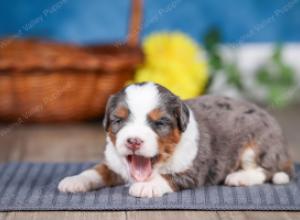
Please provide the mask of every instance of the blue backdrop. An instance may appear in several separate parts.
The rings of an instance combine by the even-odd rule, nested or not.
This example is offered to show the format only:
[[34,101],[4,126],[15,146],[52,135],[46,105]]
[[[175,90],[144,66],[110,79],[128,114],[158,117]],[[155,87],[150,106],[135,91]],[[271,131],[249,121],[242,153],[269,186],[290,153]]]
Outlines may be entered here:
[[[219,27],[223,35],[225,41],[233,43],[240,42],[296,41],[300,41],[300,0],[245,0],[241,1],[233,0],[169,0],[145,0],[144,9],[144,26],[141,34],[144,36],[154,31],[163,30],[177,30],[186,32],[194,38],[200,41],[204,34],[210,27],[215,26]],[[130,9],[130,0],[124,0],[13,0],[7,1],[1,0],[0,7],[0,36],[13,35],[20,37],[35,36],[70,42],[83,43],[107,42],[120,41],[125,39],[127,31],[127,27]]]

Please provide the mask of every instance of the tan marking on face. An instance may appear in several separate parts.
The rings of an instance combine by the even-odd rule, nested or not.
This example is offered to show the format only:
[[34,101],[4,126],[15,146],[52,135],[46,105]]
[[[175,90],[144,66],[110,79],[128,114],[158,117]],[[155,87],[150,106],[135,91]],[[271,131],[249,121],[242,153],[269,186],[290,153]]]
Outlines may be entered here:
[[125,119],[128,117],[129,112],[128,108],[127,108],[123,106],[118,106],[116,110],[115,111],[115,115],[120,118]]
[[[176,129],[172,129],[170,133],[167,136],[161,137],[158,138],[159,153],[157,162],[159,163],[160,162],[166,161],[173,153],[175,149],[176,145],[179,141],[181,136],[181,134],[178,128],[174,128]],[[161,109],[157,108],[148,113],[148,116],[149,120],[154,121],[158,121],[162,117],[164,113]]]
[[153,110],[149,113],[148,114],[149,119],[152,121],[156,121],[160,119],[162,117],[163,113],[159,108],[157,108]]
[[112,132],[111,125],[108,129],[108,135],[114,146],[116,143],[116,134]]
[[[126,107],[122,106],[118,106],[115,111],[114,113],[115,115],[116,116],[123,119],[127,119],[128,115],[129,115],[129,111]],[[116,141],[116,134],[112,132],[112,130],[111,126],[109,126],[108,131],[108,135],[110,138],[113,144],[115,145]]]
[[175,150],[176,146],[179,142],[180,140],[181,134],[178,128],[174,128],[176,129],[172,129],[169,135],[165,136],[166,137],[161,137],[158,139],[159,151],[159,161],[157,162],[163,162],[170,158],[170,157],[173,153]]

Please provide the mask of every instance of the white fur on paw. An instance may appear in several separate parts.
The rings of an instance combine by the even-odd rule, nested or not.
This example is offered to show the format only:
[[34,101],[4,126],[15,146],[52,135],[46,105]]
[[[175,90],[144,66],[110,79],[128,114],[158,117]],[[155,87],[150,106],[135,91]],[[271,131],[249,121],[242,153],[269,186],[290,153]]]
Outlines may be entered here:
[[172,188],[170,186],[166,180],[162,177],[160,176],[158,176],[153,179],[147,182],[137,182],[132,184],[129,189],[129,193],[131,196],[140,197],[145,197],[149,198],[154,197],[160,197],[164,195],[166,193],[173,192]]
[[274,174],[272,180],[273,183],[276,184],[286,184],[290,182],[290,178],[289,178],[288,174],[287,174],[284,172],[278,172]]
[[89,181],[85,178],[83,178],[79,175],[75,175],[77,176],[73,176],[67,177],[60,181],[58,188],[61,192],[69,192],[73,193],[80,192],[86,192],[90,190],[90,185]]
[[77,192],[86,192],[97,188],[101,186],[102,180],[101,182],[101,178],[99,175],[96,171],[91,169],[92,170],[87,170],[78,175],[67,177],[61,180],[58,186],[59,191],[64,192],[76,193]]
[[228,175],[227,176],[225,180],[225,184],[229,186],[250,186],[264,183],[266,179],[266,177],[262,169],[260,168],[255,168],[257,169],[242,170],[232,173]]

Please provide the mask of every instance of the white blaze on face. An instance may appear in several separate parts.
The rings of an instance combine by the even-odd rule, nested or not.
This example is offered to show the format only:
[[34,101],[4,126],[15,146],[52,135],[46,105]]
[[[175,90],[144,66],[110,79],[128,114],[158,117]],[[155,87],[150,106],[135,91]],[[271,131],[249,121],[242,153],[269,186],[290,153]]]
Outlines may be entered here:
[[159,101],[159,93],[157,87],[152,83],[147,83],[143,85],[132,85],[126,88],[125,92],[126,94],[126,102],[128,106],[130,114],[129,115],[129,119],[125,126],[117,133],[116,138],[116,145],[117,149],[121,155],[126,155],[130,153],[126,146],[126,142],[128,138],[140,138],[143,142],[141,148],[134,153],[146,157],[151,157],[155,156],[158,152],[158,148],[157,137],[156,133],[152,130],[147,122],[147,115],[154,109],[158,107]]
[[[129,112],[129,118],[125,125],[116,135],[116,148],[119,154],[127,157],[129,172],[131,176],[134,180],[139,182],[146,181],[152,174],[152,169],[151,158],[155,156],[158,152],[157,135],[151,128],[147,122],[147,117],[150,112],[154,109],[158,107],[159,101],[159,93],[155,85],[151,83],[148,83],[143,85],[132,85],[126,88],[125,92],[126,96],[126,102],[128,106]],[[126,143],[129,138],[138,138],[143,142],[140,148],[134,152],[134,153],[127,148]]]

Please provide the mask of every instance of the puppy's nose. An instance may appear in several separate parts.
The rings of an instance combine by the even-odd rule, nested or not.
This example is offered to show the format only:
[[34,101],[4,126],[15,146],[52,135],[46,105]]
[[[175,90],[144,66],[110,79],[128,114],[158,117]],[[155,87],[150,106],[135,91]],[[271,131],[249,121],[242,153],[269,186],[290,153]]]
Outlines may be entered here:
[[139,138],[128,138],[127,141],[127,147],[131,150],[137,150],[142,146],[143,142],[144,141]]

